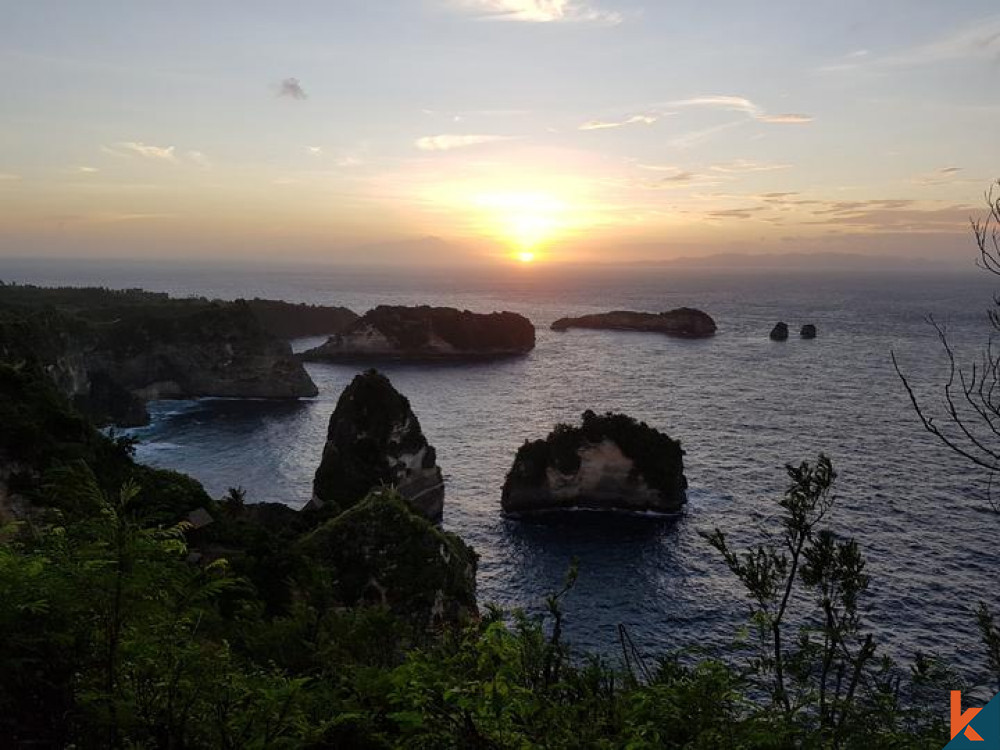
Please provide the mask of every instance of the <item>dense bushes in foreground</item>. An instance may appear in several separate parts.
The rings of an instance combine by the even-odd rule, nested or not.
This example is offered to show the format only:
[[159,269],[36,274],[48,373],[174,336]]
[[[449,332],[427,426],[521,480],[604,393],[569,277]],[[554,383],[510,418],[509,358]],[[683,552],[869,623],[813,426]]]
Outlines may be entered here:
[[[867,584],[857,546],[817,528],[830,509],[831,466],[825,459],[789,469],[793,484],[782,500],[782,544],[738,554],[717,533],[710,538],[749,592],[755,610],[750,635],[714,658],[684,659],[672,654],[648,664],[633,653],[620,670],[587,654],[573,654],[561,637],[561,600],[573,586],[573,570],[563,591],[551,596],[545,620],[489,609],[475,623],[429,634],[377,607],[348,609],[324,605],[308,579],[288,580],[292,593],[284,610],[271,616],[251,580],[234,575],[225,558],[199,565],[190,563],[185,527],[144,523],[139,488],[130,482],[112,494],[83,477],[76,493],[88,501],[51,513],[47,522],[4,530],[0,564],[0,745],[91,747],[630,748],[941,747],[947,739],[943,708],[952,677],[933,661],[923,659],[906,674],[876,655],[873,641],[862,633],[856,605]],[[792,613],[812,598],[815,611]]]
[[[397,534],[372,537],[379,555],[412,565],[376,582],[401,581],[376,607],[355,578],[357,560],[323,552],[316,540],[333,536],[348,520],[273,506],[245,506],[241,491],[214,502],[189,477],[135,465],[128,441],[100,436],[29,366],[0,365],[1,463],[8,467],[0,487],[0,516],[20,513],[20,522],[0,522],[0,747],[182,748],[940,748],[946,741],[947,690],[963,687],[937,660],[922,657],[907,670],[882,657],[863,625],[861,604],[869,581],[858,545],[823,528],[832,510],[833,468],[826,459],[789,468],[790,488],[779,501],[779,524],[765,543],[747,552],[734,551],[719,532],[707,536],[746,591],[752,621],[731,647],[712,654],[665,654],[655,660],[641,657],[623,632],[623,658],[609,661],[571,650],[562,637],[562,602],[576,579],[572,569],[564,589],[550,597],[544,619],[487,608],[478,618],[444,617],[454,624],[427,630],[428,617],[405,617],[428,608],[398,605],[423,582],[419,563],[398,553],[416,543]],[[409,512],[399,500],[383,490],[360,502],[355,513],[374,520]],[[990,669],[1000,674],[1000,634],[985,607],[979,613]],[[446,537],[416,517],[394,526],[428,538]],[[196,530],[184,520],[191,509],[208,509],[216,523]],[[11,504],[13,490],[28,505]]]

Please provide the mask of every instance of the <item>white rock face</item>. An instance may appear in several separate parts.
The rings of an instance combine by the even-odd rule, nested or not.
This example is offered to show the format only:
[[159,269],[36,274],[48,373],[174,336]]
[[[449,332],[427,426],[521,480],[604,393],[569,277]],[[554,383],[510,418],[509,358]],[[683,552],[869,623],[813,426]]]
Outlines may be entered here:
[[634,462],[623,454],[618,445],[608,439],[597,444],[584,446],[578,451],[581,461],[580,469],[575,474],[563,474],[553,467],[546,469],[545,491],[561,504],[574,505],[581,507],[604,506],[611,502],[617,507],[628,506],[643,508],[659,503],[659,493],[648,486],[642,478],[636,475]]

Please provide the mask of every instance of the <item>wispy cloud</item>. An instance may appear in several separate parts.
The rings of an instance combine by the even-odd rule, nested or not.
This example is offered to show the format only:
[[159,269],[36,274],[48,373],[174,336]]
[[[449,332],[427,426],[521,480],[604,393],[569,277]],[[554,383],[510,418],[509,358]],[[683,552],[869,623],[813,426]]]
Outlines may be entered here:
[[939,168],[928,173],[918,175],[911,180],[915,184],[923,186],[936,186],[957,182],[957,177],[963,170],[959,167],[950,166]]
[[674,107],[702,107],[715,108],[730,111],[742,112],[752,119],[761,122],[777,124],[803,124],[812,122],[814,118],[810,115],[798,113],[787,113],[769,114],[760,106],[745,97],[722,95],[708,95],[672,102],[667,106]]
[[137,156],[147,159],[166,162],[176,163],[175,146],[157,146],[134,141],[118,142],[112,146],[102,148],[103,152],[118,156]]
[[621,120],[590,120],[578,126],[579,130],[587,131],[618,128],[629,125],[638,124],[650,125],[656,123],[662,115],[658,114],[636,114]]
[[17,174],[12,173],[0,172],[0,182],[15,182],[21,180],[21,176]]
[[675,137],[668,141],[669,145],[675,148],[682,149],[687,149],[692,148],[708,140],[719,133],[741,126],[747,121],[744,120],[738,120],[697,130],[691,131]]
[[840,72],[862,70],[884,71],[896,67],[913,67],[962,60],[981,60],[1000,61],[1000,14],[981,19],[946,33],[936,39],[888,54],[876,55],[867,50],[851,53],[837,62],[820,68],[822,72]]
[[476,146],[505,141],[512,140],[510,136],[474,134],[443,134],[441,135],[421,137],[415,141],[416,148],[425,151],[445,151]]
[[881,62],[890,65],[919,65],[954,60],[975,58],[993,60],[1000,60],[1000,16],[992,16],[955,30],[933,41],[885,58]]
[[84,174],[92,174],[97,173],[100,171],[98,168],[90,166],[80,166],[75,170],[79,173]]
[[871,200],[826,202],[812,212],[815,218],[807,223],[839,227],[854,231],[919,233],[936,232],[962,232],[967,230],[969,213],[976,207],[967,205],[951,205],[938,202],[920,202],[908,199],[878,199]]
[[277,97],[288,98],[295,100],[304,100],[309,97],[301,85],[299,79],[292,77],[284,79],[280,84],[277,93]]
[[324,150],[322,146],[307,146],[306,149],[310,154],[318,156],[323,154]]
[[792,167],[792,164],[774,163],[766,163],[743,159],[738,159],[730,162],[716,164],[709,167],[712,171],[729,174],[755,172],[762,172],[788,169]]
[[[110,146],[102,146],[100,151],[113,156],[123,158],[138,158],[168,164],[184,164],[207,168],[212,166],[208,156],[199,150],[186,150],[182,156],[178,154],[175,146],[159,146],[136,141],[125,141],[116,143]],[[88,166],[77,167],[79,173],[99,173],[99,168]]]
[[600,9],[589,3],[578,0],[453,0],[453,4],[480,17],[499,20],[543,23],[560,22],[580,22],[616,25],[623,21],[621,14]]
[[208,168],[212,166],[210,161],[206,155],[202,152],[197,150],[190,150],[186,152],[186,158],[196,165],[204,168]]

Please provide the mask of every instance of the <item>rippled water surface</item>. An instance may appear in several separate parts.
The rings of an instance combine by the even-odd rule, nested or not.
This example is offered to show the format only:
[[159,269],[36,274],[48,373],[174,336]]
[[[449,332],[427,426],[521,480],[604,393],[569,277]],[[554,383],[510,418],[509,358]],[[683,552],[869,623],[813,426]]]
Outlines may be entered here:
[[[981,478],[922,433],[888,359],[892,349],[930,399],[946,373],[935,336],[923,318],[930,312],[947,324],[957,345],[968,348],[985,339],[984,313],[993,290],[988,276],[897,276],[753,275],[635,270],[556,274],[539,269],[495,277],[347,272],[190,272],[87,268],[61,276],[24,273],[27,280],[136,286],[228,298],[257,295],[348,306],[360,312],[380,303],[453,305],[479,311],[510,309],[529,316],[539,329],[536,350],[522,359],[466,366],[387,365],[383,371],[410,400],[448,478],[444,525],[463,536],[480,553],[480,600],[537,609],[544,594],[557,589],[572,556],[580,558],[580,581],[567,601],[569,635],[577,644],[609,651],[615,645],[617,623],[625,623],[645,650],[729,640],[746,613],[740,591],[697,531],[720,527],[740,543],[759,538],[758,528],[771,528],[775,498],[786,484],[782,464],[827,453],[835,460],[839,499],[830,525],[860,539],[873,581],[868,601],[871,624],[894,653],[907,658],[918,650],[938,651],[966,664],[976,640],[970,609],[979,598],[997,602],[1000,518],[984,511]],[[518,446],[589,409],[625,411],[683,441],[691,492],[685,516],[670,522],[577,515],[568,523],[535,524],[505,520],[499,510],[500,487]],[[320,397],[293,403],[221,400],[155,403],[153,425],[139,431],[141,460],[190,472],[217,495],[233,484],[247,487],[251,500],[305,503],[337,396],[357,371],[355,367],[309,364]],[[617,309],[664,310],[683,305],[701,307],[717,320],[720,332],[710,341],[685,341],[645,334],[590,331],[551,332],[547,326],[559,316]],[[785,343],[770,342],[766,334],[778,319],[789,322],[794,336]],[[818,339],[802,342],[794,334],[805,321],[818,325]]]

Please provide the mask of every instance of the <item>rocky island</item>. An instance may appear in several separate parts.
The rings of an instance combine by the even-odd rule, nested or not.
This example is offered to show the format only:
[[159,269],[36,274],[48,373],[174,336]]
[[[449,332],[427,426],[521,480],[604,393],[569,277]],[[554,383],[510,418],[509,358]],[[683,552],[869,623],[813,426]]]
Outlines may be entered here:
[[552,330],[563,331],[572,328],[597,329],[653,332],[681,338],[705,338],[713,336],[717,329],[716,323],[709,315],[698,309],[684,307],[665,312],[653,313],[626,311],[618,311],[574,317],[561,318],[551,325]]
[[774,341],[786,341],[789,336],[789,329],[787,324],[783,322],[777,322],[769,334],[769,338]]
[[333,506],[341,510],[351,508],[373,490],[383,486],[393,486],[412,509],[431,520],[439,520],[443,512],[444,486],[441,469],[436,462],[436,452],[426,439],[406,397],[399,393],[385,376],[373,369],[357,376],[341,395],[329,423],[327,439],[315,478],[311,507]]
[[16,285],[0,285],[0,353],[10,361],[38,360],[59,390],[97,423],[127,426],[145,424],[149,419],[144,403],[156,399],[219,397],[287,399],[317,395],[317,388],[285,342],[267,332],[249,303],[170,298],[164,294],[132,290],[119,291],[79,288],[48,289]]
[[416,306],[379,306],[368,312],[341,332],[330,337],[327,342],[302,354],[304,361],[369,361],[390,360],[413,361],[468,361],[485,360],[526,354],[535,347],[535,328],[527,318],[512,312],[475,313],[444,307]]
[[588,410],[582,415],[582,426],[558,425],[545,439],[525,442],[518,451],[503,486],[502,507],[506,514],[520,515],[549,511],[579,509],[673,514],[681,510],[686,501],[687,482],[683,472],[683,452],[678,441],[626,415],[610,413],[598,415]]

